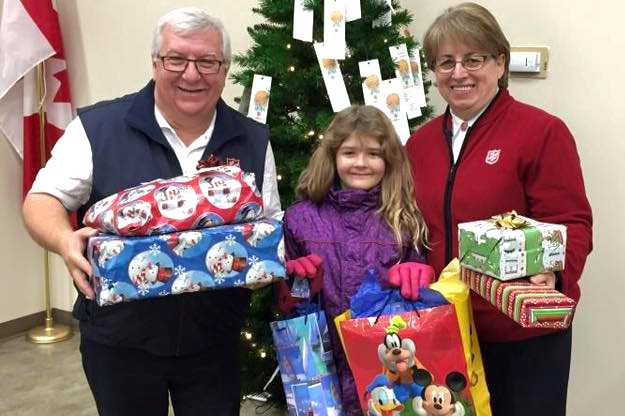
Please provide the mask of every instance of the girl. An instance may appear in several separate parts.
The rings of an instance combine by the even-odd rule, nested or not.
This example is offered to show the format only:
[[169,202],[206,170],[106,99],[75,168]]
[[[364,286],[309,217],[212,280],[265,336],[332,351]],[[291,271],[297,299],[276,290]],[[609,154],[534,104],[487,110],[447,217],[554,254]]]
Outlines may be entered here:
[[[425,264],[419,249],[426,244],[427,232],[422,216],[416,205],[409,166],[404,149],[389,119],[383,112],[372,106],[350,106],[336,115],[300,177],[296,189],[296,202],[286,210],[284,221],[285,244],[288,275],[311,279],[311,296],[322,290],[322,305],[329,322],[350,307],[349,301],[361,284],[367,269],[376,267],[379,276],[400,289],[402,296],[415,301],[418,297],[418,287],[429,284],[434,278],[433,268]],[[342,401],[346,415],[362,415],[357,391],[334,326],[329,324],[334,356],[341,384]],[[299,299],[291,298],[286,282],[279,282],[279,308],[287,314]]]

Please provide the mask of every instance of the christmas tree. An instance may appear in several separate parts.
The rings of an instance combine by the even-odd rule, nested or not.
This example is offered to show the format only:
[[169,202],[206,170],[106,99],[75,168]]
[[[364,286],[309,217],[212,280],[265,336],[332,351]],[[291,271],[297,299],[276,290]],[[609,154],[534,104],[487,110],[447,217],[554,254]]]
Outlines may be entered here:
[[[266,20],[247,29],[255,44],[246,52],[235,56],[234,61],[239,67],[231,76],[235,83],[241,84],[250,92],[254,74],[270,76],[272,80],[267,118],[272,146],[276,161],[282,206],[286,208],[293,201],[295,185],[315,146],[334,115],[316,55],[312,43],[293,39],[294,0],[260,0],[258,7],[252,10]],[[345,23],[346,59],[338,61],[351,104],[364,104],[359,62],[374,59],[379,60],[382,79],[396,78],[396,66],[389,52],[389,46],[405,44],[409,52],[419,44],[406,28],[412,21],[412,14],[401,8],[398,1],[360,0],[361,18]],[[242,395],[259,392],[277,367],[268,323],[279,318],[272,308],[273,300],[271,287],[255,291],[248,320],[242,334]],[[324,42],[324,0],[303,0],[298,2],[314,12],[313,36],[314,42]],[[432,107],[421,107],[422,116],[409,120],[411,130],[432,116]],[[274,399],[281,400],[283,396],[282,387],[278,377],[267,389]],[[390,14],[389,24],[375,25],[372,23]],[[423,85],[426,96],[430,85],[430,81],[424,80]],[[426,68],[420,55],[420,68]]]

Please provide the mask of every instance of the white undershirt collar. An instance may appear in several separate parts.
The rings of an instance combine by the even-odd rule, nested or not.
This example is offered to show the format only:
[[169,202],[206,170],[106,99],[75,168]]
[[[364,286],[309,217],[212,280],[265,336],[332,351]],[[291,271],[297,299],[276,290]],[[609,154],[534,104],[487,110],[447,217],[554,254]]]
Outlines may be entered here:
[[[454,159],[454,162],[457,161],[463,143],[466,136],[467,129],[472,126],[488,107],[494,98],[498,94],[499,89],[497,89],[496,93],[493,97],[475,116],[468,120],[464,120],[457,116],[453,112],[450,107],[450,111],[452,122],[452,131],[453,135],[451,140]],[[464,130],[461,129],[461,125],[466,121],[468,127]]]
[[206,131],[195,139],[189,146],[185,145],[164,117],[155,104],[154,111],[156,120],[166,139],[174,151],[182,169],[183,174],[187,175],[195,173],[197,164],[201,157],[213,133],[216,120],[216,110],[214,113],[211,121]]

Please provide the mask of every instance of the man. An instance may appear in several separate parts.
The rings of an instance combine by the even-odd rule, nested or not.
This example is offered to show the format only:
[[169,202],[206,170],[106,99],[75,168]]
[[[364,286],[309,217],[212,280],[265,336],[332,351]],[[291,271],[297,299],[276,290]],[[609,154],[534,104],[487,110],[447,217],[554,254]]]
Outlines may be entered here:
[[238,114],[220,99],[231,60],[229,38],[221,22],[199,9],[185,8],[169,12],[160,19],[154,33],[152,49],[153,79],[139,92],[81,109],[53,150],[53,156],[39,175],[24,203],[23,214],[27,228],[37,242],[62,257],[79,292],[73,313],[80,322],[83,367],[100,415],[167,415],[169,394],[176,415],[239,415],[239,334],[250,299],[250,290],[240,288],[138,301],[99,308],[93,300],[95,294],[87,281],[93,270],[84,256],[87,239],[96,234],[96,230],[86,227],[73,232],[68,219],[67,211],[77,211],[80,219],[91,204],[122,189],[158,178],[167,178],[195,171],[198,160],[212,154],[239,159],[241,168],[255,173],[257,185],[261,188],[267,216],[276,216],[280,209],[273,156],[266,127]]

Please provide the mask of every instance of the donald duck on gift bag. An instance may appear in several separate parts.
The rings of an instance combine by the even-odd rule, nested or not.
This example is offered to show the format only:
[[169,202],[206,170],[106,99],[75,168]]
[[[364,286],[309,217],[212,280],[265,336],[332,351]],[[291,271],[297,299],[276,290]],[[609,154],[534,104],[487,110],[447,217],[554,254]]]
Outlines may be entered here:
[[367,416],[491,416],[488,392],[478,343],[471,316],[468,287],[460,280],[458,260],[454,260],[443,272],[438,281],[427,288],[420,289],[419,301],[413,302],[406,300],[394,289],[382,289],[376,281],[374,271],[370,271],[351,303],[351,309],[334,319],[361,399],[361,406]]

